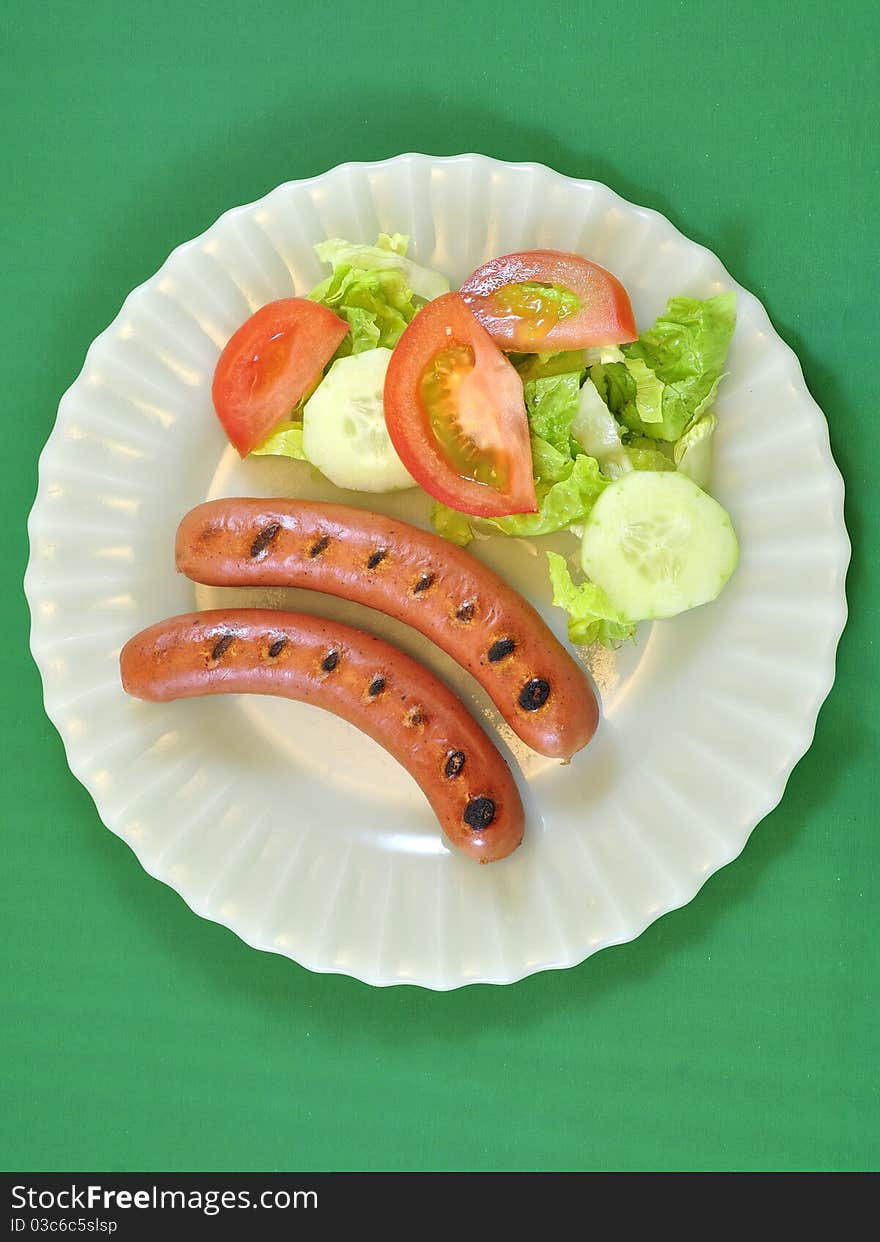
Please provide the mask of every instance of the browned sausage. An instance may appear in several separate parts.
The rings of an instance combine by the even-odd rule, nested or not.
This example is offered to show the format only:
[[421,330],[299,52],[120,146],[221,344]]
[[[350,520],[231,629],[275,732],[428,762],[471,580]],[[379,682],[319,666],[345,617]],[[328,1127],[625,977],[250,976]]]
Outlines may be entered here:
[[510,770],[495,746],[450,690],[426,668],[385,641],[341,623],[297,613],[272,610],[238,609],[185,614],[153,625],[130,640],[121,651],[120,662],[123,688],[135,697],[155,701],[222,693],[250,693],[283,696],[327,709],[355,725],[380,744],[411,773],[425,793],[448,839],[460,850],[484,863],[504,858],[517,848],[523,836],[524,810]]
[[284,586],[309,588],[365,604],[409,624],[441,647],[481,683],[507,722],[522,740],[541,754],[566,759],[587,744],[596,729],[598,714],[596,699],[586,677],[532,607],[519,594],[467,552],[400,520],[339,505],[295,500],[225,499],[199,505],[182,520],[176,538],[177,567],[196,582],[217,586]]

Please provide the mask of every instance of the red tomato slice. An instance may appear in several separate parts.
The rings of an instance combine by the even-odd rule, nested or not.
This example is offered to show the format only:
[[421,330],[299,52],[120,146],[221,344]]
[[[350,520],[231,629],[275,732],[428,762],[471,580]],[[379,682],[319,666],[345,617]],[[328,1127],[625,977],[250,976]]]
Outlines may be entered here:
[[222,352],[215,371],[212,389],[214,407],[229,439],[243,458],[264,440],[275,425],[290,414],[300,400],[320,378],[323,369],[348,331],[350,326],[324,306],[303,298],[286,298],[265,305],[248,319],[233,335]]
[[638,335],[628,294],[616,277],[598,265],[577,255],[553,250],[538,250],[511,254],[491,260],[476,270],[460,287],[461,296],[498,345],[505,350],[527,352],[548,352],[619,344],[635,340]]
[[385,422],[394,447],[409,472],[424,489],[436,499],[464,513],[487,517],[537,511],[528,425],[521,381],[516,371],[455,292],[430,301],[409,324],[393,352],[386,375],[384,391]]

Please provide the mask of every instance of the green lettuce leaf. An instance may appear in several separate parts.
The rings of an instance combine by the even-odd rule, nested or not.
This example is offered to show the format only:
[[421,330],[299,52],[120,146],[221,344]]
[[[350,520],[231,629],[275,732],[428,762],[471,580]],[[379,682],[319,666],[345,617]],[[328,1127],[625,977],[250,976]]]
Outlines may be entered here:
[[615,362],[622,362],[626,359],[619,346],[603,346],[601,347],[591,347],[584,350],[585,365],[589,367],[599,364],[605,364]]
[[580,350],[536,353],[512,353],[507,356],[519,373],[524,382],[545,378],[571,371],[579,371],[582,375],[587,368],[596,364],[623,361],[625,356],[617,346],[593,347]]
[[570,428],[578,409],[581,372],[575,371],[529,381],[524,385],[525,400],[532,434],[550,444],[560,453],[570,455]]
[[422,267],[405,257],[409,238],[401,234],[380,234],[375,245],[363,245],[336,238],[315,245],[318,258],[334,267],[332,274],[314,288],[308,297],[325,305],[349,323],[351,330],[341,343],[332,360],[379,347],[393,348],[408,324],[425,302],[449,290],[449,281],[440,274]]
[[531,440],[533,474],[536,482],[547,482],[552,483],[559,482],[569,477],[572,467],[572,459],[568,452],[561,452],[542,438],[532,435]]
[[271,434],[259,445],[250,451],[252,455],[277,455],[284,456],[297,460],[307,460],[303,448],[303,425],[301,421],[291,420],[285,420],[276,425]]
[[[533,436],[531,442],[533,465],[539,509],[536,514],[521,514],[484,521],[487,526],[513,536],[537,536],[568,528],[585,520],[597,498],[609,481],[601,472],[595,458],[580,453],[574,460],[539,437]],[[432,523],[437,533],[459,546],[465,546],[473,539],[472,518],[437,502],[432,509]]]
[[579,350],[529,354],[525,353],[512,353],[507,356],[520,375],[524,384],[530,381],[547,378],[568,372],[577,371],[582,374],[587,366],[587,355],[589,351]]
[[600,587],[587,580],[577,587],[573,581],[564,558],[556,553],[548,552],[549,573],[553,592],[553,603],[569,614],[568,629],[569,638],[574,643],[587,644],[599,641],[603,646],[613,647],[623,641],[634,638],[635,624],[617,610]]
[[380,233],[377,239],[376,248],[385,251],[390,251],[402,256],[406,256],[410,239],[408,235],[397,233],[392,234]]
[[[673,298],[655,324],[636,341],[623,347],[625,363],[602,363],[592,368],[591,375],[598,390],[614,415],[634,433],[658,440],[673,442],[679,439],[693,421],[709,410],[714,399],[735,326],[735,293],[727,292],[703,301],[684,297]],[[640,364],[662,384],[661,417],[657,419],[656,393],[651,393],[647,386],[649,382],[640,365],[633,375],[633,363]]]
[[638,418],[636,407],[636,381],[627,368],[624,361],[594,364],[588,374],[601,399],[619,422],[624,422],[624,415],[628,413],[631,418]]
[[664,384],[642,359],[625,358],[624,365],[635,382],[635,405],[638,417],[643,424],[655,424],[663,422],[662,406],[664,393]]
[[473,538],[473,532],[468,515],[463,514],[437,501],[433,507],[431,517],[432,523],[437,533],[459,547],[466,547]]
[[366,269],[341,265],[309,294],[311,300],[322,303],[350,324],[351,330],[340,344],[333,359],[379,347],[393,348],[419,308],[412,291],[401,272],[396,270]]
[[519,514],[493,519],[493,524],[505,534],[516,536],[537,536],[568,528],[573,524],[584,520],[591,510],[595,501],[610,481],[601,474],[597,460],[581,453],[572,461],[565,477],[555,483],[538,479],[536,488],[539,506],[538,512],[533,514]]
[[653,440],[643,437],[634,437],[628,442],[626,450],[632,468],[636,470],[665,471],[670,471],[676,468],[671,452],[664,451],[665,442]]
[[630,468],[629,456],[623,446],[620,427],[599,394],[592,380],[588,376],[580,390],[577,413],[570,429],[571,436],[584,452],[596,458],[603,472],[610,477],[617,477]]
[[697,420],[674,445],[673,453],[675,464],[680,472],[686,475],[703,490],[708,490],[711,477],[712,455],[712,442],[717,422],[715,414],[708,414]]
[[659,317],[653,326],[635,342],[624,347],[624,353],[631,358],[642,358],[666,384],[675,384],[694,406],[704,397],[720,374],[726,358],[735,325],[735,293],[731,291],[703,300],[676,296],[668,302],[665,314]]
[[428,302],[450,290],[449,280],[441,274],[418,264],[405,256],[410,238],[401,234],[380,234],[376,245],[364,245],[336,238],[317,244],[314,249],[320,260],[333,266],[334,270],[345,267],[361,271],[370,270],[395,271],[402,277],[403,284],[418,297]]

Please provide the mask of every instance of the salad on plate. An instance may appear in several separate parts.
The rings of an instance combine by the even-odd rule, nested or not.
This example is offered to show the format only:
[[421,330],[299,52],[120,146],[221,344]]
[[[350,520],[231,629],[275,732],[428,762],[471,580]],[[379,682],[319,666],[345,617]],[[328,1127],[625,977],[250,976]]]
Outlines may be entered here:
[[705,300],[673,295],[656,322],[638,329],[626,290],[611,273],[581,256],[543,249],[503,256],[482,265],[453,293],[445,276],[410,259],[407,236],[380,234],[374,246],[330,238],[314,247],[330,273],[305,297],[284,298],[261,308],[235,333],[221,355],[213,382],[214,409],[239,454],[278,455],[309,463],[339,488],[375,494],[419,486],[434,500],[432,519],[436,532],[462,548],[485,532],[513,537],[572,532],[572,556],[546,552],[554,603],[566,611],[571,642],[614,646],[634,637],[638,621],[667,618],[715,599],[737,566],[738,544],[728,515],[710,494],[716,398],[735,324],[735,293],[725,292]]

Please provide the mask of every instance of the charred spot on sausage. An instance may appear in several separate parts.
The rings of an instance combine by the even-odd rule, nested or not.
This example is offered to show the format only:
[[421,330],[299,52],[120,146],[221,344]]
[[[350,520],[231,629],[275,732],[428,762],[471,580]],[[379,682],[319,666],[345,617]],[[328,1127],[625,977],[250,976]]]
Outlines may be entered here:
[[453,779],[460,774],[465,764],[466,757],[463,751],[453,751],[447,757],[444,769],[444,775],[449,779]]
[[373,678],[368,689],[368,693],[370,697],[374,698],[381,694],[385,688],[385,680],[382,676],[378,675]]
[[457,620],[464,623],[468,623],[472,620],[475,613],[475,605],[473,601],[467,601],[458,608],[455,615]]
[[288,637],[281,637],[272,643],[268,650],[268,654],[269,658],[274,659],[278,657],[289,642]]
[[324,552],[330,543],[330,536],[325,534],[318,539],[309,549],[309,555],[312,559]]
[[491,798],[484,796],[479,796],[470,800],[465,808],[463,816],[464,821],[473,831],[478,832],[485,830],[494,820],[496,811],[495,803]]
[[234,641],[235,635],[232,633],[226,633],[217,640],[211,652],[211,659],[215,661],[219,660],[227,651]]
[[525,711],[536,711],[546,703],[550,693],[550,687],[548,682],[541,678],[533,678],[524,685],[519,696],[519,704]]
[[492,663],[498,662],[512,653],[515,649],[515,643],[513,639],[506,637],[494,642],[490,647],[487,654],[488,661]]
[[379,548],[374,551],[367,560],[367,568],[371,570],[375,569],[385,558],[387,554],[387,549],[383,548]]
[[321,667],[324,672],[332,672],[338,665],[340,658],[340,653],[336,650],[329,651],[323,660]]
[[282,528],[280,522],[273,522],[268,525],[259,532],[251,544],[250,553],[251,558],[257,558],[263,556]]
[[405,718],[406,724],[411,727],[416,727],[426,723],[426,717],[422,707],[414,706],[407,711]]
[[432,573],[424,573],[416,582],[413,587],[413,593],[417,594],[431,587],[435,580],[435,575]]

